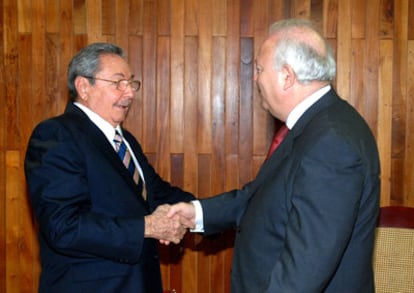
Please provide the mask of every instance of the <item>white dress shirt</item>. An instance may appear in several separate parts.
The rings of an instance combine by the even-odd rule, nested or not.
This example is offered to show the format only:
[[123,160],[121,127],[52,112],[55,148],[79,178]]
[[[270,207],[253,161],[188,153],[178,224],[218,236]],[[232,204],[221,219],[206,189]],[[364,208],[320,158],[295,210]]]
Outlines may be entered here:
[[134,163],[144,183],[145,183],[145,180],[143,172],[127,140],[123,136],[121,128],[119,124],[115,129],[111,124],[87,107],[77,102],[73,103],[82,110],[89,118],[104,134],[116,152],[116,146],[114,141],[115,133],[117,130],[122,137],[130,153]]

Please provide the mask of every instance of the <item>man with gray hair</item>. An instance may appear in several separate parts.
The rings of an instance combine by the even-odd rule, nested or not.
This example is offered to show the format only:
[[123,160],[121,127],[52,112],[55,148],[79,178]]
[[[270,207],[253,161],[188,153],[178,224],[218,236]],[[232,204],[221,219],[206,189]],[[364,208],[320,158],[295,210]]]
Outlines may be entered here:
[[158,175],[148,161],[140,145],[133,135],[121,126],[141,85],[140,81],[135,79],[124,57],[122,49],[112,44],[94,43],[82,49],[73,58],[68,67],[68,84],[70,99],[63,115],[43,121],[35,128],[29,142],[25,162],[25,168],[29,194],[33,210],[39,225],[39,239],[42,270],[40,278],[39,292],[71,293],[76,292],[114,292],[163,293],[158,250],[158,240],[177,243],[181,240],[186,230],[176,218],[167,219],[165,206],[157,208],[160,204],[168,204],[195,199],[192,195],[172,186]]
[[261,46],[256,59],[254,78],[261,96],[261,105],[276,118],[284,122],[289,130],[285,138],[271,156],[264,162],[255,179],[242,188],[190,203],[180,203],[171,207],[169,216],[180,214],[193,221],[192,230],[208,235],[232,228],[237,229],[231,275],[231,291],[235,293],[276,293],[320,292],[343,293],[363,293],[374,292],[372,265],[372,255],[377,215],[379,210],[380,174],[379,158],[375,139],[366,123],[354,108],[339,97],[330,84],[335,76],[335,61],[328,43],[308,20],[290,19],[278,22],[271,26],[270,35]]

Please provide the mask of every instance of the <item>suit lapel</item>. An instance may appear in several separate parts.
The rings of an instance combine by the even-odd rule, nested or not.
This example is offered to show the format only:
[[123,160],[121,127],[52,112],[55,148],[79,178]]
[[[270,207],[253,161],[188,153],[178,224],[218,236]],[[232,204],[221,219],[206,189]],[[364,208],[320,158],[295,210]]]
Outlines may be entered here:
[[108,141],[106,137],[102,132],[88,117],[84,112],[74,105],[72,103],[68,103],[64,115],[65,119],[70,120],[70,123],[64,124],[71,128],[77,128],[75,134],[80,132],[84,134],[82,139],[87,141],[95,146],[102,154],[104,159],[108,160],[112,165],[114,167],[115,171],[122,175],[122,176],[134,192],[138,192],[138,188],[128,171],[125,167],[110,143]]
[[334,103],[340,99],[337,95],[333,89],[332,89],[323,96],[302,115],[295,125],[289,132],[285,138],[276,150],[274,154],[266,161],[264,163],[258,174],[257,178],[261,177],[259,175],[263,173],[265,174],[278,167],[290,154],[292,150],[295,141],[302,133],[304,129],[314,117]]

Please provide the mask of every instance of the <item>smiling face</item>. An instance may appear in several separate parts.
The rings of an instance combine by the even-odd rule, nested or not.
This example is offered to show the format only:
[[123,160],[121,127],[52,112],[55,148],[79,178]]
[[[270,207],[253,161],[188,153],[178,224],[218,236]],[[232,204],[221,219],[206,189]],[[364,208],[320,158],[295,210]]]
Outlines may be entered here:
[[79,94],[79,98],[77,101],[84,105],[115,127],[124,121],[134,98],[134,92],[129,85],[124,91],[117,90],[116,84],[98,79],[103,79],[117,81],[123,79],[130,80],[132,76],[129,66],[123,58],[114,54],[105,54],[100,57],[100,66],[95,76],[94,84],[91,84],[87,78],[78,76],[74,83]]

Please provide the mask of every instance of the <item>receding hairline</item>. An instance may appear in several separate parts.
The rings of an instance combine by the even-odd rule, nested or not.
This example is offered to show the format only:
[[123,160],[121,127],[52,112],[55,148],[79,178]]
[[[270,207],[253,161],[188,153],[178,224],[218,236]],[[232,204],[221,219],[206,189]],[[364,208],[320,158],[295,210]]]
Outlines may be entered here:
[[324,56],[328,55],[328,45],[326,41],[322,35],[315,27],[311,21],[304,19],[291,19],[287,20],[279,21],[271,25],[269,29],[269,35],[268,39],[271,40],[276,41],[276,39],[295,39],[308,45],[313,48],[315,51]]

